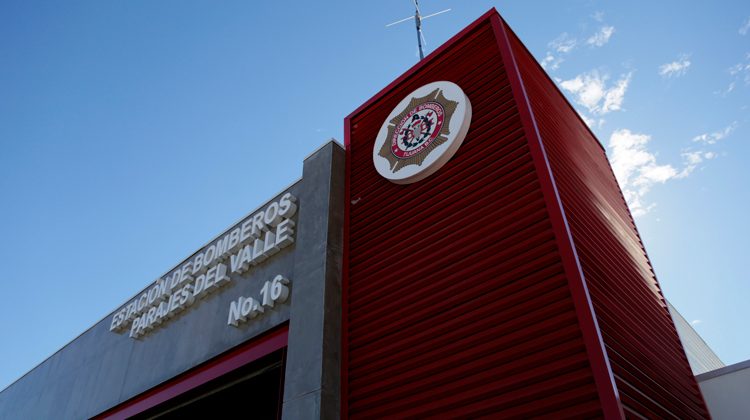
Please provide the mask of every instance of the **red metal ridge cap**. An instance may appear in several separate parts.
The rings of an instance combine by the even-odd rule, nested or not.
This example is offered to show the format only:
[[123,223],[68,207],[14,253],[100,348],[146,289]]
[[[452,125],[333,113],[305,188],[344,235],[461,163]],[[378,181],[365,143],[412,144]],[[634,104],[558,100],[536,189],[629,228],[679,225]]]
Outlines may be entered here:
[[549,214],[568,284],[588,356],[603,413],[606,419],[624,419],[625,415],[609,360],[580,262],[555,180],[526,90],[524,81],[509,38],[510,29],[499,14],[492,22],[499,50],[508,71],[508,75],[528,142],[529,151],[532,156]]
[[[555,86],[565,102],[574,112],[576,116],[591,135],[596,141],[600,148],[606,152],[606,149],[601,142],[581,116],[565,95],[557,87],[557,83],[551,78],[547,72],[536,59],[523,42],[519,42],[519,45],[533,58],[533,62],[540,68],[543,75]],[[518,36],[500,15],[505,30],[511,33],[515,36],[520,39]]]
[[[468,33],[487,21],[494,15],[499,16],[498,11],[493,7],[488,11],[425,57],[368,100],[345,118],[346,121],[354,118],[373,103],[381,98],[386,94],[394,89],[408,78],[433,61],[446,50],[461,39]],[[345,149],[349,146],[348,141],[345,141]]]

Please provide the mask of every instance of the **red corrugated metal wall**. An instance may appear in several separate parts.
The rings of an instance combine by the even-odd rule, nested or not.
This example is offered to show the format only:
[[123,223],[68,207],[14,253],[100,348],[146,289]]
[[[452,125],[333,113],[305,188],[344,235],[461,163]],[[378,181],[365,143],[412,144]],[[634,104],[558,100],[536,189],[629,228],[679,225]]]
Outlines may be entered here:
[[[344,418],[437,418],[498,416],[505,418],[547,415],[555,418],[599,416],[602,409],[547,207],[493,28],[488,14],[412,71],[346,120],[347,170],[347,203],[344,287],[343,412]],[[384,119],[403,97],[419,86],[438,80],[450,80],[460,85],[470,99],[474,111],[469,134],[454,158],[435,174],[425,180],[405,186],[394,185],[377,174],[372,163],[373,142]]]
[[511,33],[511,41],[523,82],[557,187],[590,295],[623,406],[627,416],[653,418],[706,418],[708,414],[644,248],[603,149],[559,91],[515,35]]

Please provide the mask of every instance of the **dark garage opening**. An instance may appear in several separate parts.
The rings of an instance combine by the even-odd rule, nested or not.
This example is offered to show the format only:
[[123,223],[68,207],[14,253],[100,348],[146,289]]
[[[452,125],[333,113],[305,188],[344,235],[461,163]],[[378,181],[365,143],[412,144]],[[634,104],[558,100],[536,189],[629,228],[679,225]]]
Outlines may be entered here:
[[200,418],[233,418],[267,420],[281,419],[281,406],[283,394],[283,381],[285,357],[285,349],[281,349],[224,375],[135,416],[136,419],[158,419],[162,420]]

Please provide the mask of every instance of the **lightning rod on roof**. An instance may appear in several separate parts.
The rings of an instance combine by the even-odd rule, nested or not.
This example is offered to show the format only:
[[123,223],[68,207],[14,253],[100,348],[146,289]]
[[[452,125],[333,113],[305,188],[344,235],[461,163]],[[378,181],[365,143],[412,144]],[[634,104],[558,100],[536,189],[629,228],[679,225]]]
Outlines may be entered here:
[[427,44],[424,36],[422,32],[421,26],[422,20],[447,12],[451,10],[450,8],[442,11],[425,16],[422,16],[419,9],[418,0],[413,0],[415,8],[415,15],[393,22],[384,26],[389,27],[409,20],[414,18],[416,27],[418,45],[420,60],[424,59],[423,44]]

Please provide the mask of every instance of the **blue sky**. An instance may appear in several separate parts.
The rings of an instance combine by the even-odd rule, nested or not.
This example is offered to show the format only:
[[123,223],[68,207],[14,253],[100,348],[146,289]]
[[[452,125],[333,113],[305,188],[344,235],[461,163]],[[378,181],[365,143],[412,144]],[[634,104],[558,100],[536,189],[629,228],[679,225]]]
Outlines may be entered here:
[[[417,61],[413,25],[383,26],[413,13],[409,0],[305,2],[183,1],[106,1],[51,2],[7,1],[0,3],[0,246],[0,334],[0,389],[21,376],[228,226],[300,177],[303,158],[331,137],[342,140],[344,117]],[[746,320],[750,318],[750,282],[746,273],[750,173],[744,159],[750,152],[750,4],[741,1],[657,2],[422,0],[423,14],[454,9],[424,22],[428,53],[494,5],[547,69],[607,147],[665,294],[727,364],[750,359]]]

